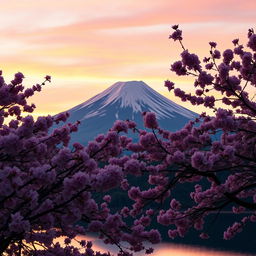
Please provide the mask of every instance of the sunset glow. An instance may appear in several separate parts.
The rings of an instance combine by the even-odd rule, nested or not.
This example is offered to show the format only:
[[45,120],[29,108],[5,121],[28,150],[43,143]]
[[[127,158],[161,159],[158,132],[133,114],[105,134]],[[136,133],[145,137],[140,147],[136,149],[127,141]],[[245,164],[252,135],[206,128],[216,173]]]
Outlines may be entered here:
[[[162,243],[159,245],[155,245],[154,248],[154,253],[151,255],[164,256],[170,255],[181,256],[236,256],[250,256],[249,254],[245,253],[241,253],[229,251],[223,251],[217,250],[201,247],[185,245],[181,245],[173,243]],[[97,237],[89,237],[80,236],[76,237],[77,241],[72,241],[72,245],[79,247],[79,241],[84,240],[88,241],[92,241],[95,249],[96,250],[103,252],[108,251],[111,253],[118,253],[118,247],[114,245],[108,245],[104,244],[101,240],[96,238]],[[138,256],[145,256],[145,252],[137,252],[133,255]],[[63,238],[59,238],[55,240],[57,241],[63,245]],[[150,247],[149,243],[145,246]]]
[[230,40],[238,37],[245,42],[248,28],[255,26],[256,18],[255,14],[256,2],[252,0],[244,2],[236,0],[216,1],[154,0],[125,0],[121,1],[111,0],[65,0],[59,1],[39,0],[35,1],[29,0],[1,0],[0,26],[1,36],[0,42],[1,46],[0,55],[2,62],[1,68],[6,78],[10,80],[15,72],[20,71],[24,73],[28,85],[42,81],[46,73],[53,77],[52,84],[45,87],[43,93],[33,98],[38,107],[37,114],[53,114],[70,108],[82,102],[111,85],[117,81],[142,80],[161,93],[173,100],[173,95],[169,93],[163,85],[164,80],[169,79],[174,80],[178,85],[189,88],[191,79],[180,79],[171,73],[169,69],[171,63],[179,57],[180,47],[168,39],[172,24],[179,24],[184,33],[186,47],[202,56],[208,55],[208,41],[217,39],[222,49],[226,47],[232,47]]

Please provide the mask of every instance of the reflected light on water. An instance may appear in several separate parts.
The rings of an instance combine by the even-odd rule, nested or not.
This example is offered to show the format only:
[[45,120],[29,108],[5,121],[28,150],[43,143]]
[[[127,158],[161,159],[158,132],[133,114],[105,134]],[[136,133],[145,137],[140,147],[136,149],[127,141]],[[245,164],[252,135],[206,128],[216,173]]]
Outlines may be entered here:
[[210,250],[205,248],[195,247],[180,245],[176,245],[164,243],[158,246],[155,250],[154,255],[157,256],[165,256],[169,255],[182,256],[249,256],[249,254],[244,254],[232,252],[227,252]]
[[[161,243],[161,244],[154,246],[153,245],[154,251],[154,253],[149,255],[154,256],[167,256],[171,255],[176,256],[256,256],[256,254],[252,254],[240,253],[224,251],[212,250],[201,247],[196,247],[166,243]],[[118,253],[118,249],[116,246],[112,245],[107,245],[105,244],[100,240],[92,236],[79,236],[75,238],[78,241],[84,240],[93,242],[93,249],[99,251],[104,252],[108,251],[114,254]],[[142,252],[140,252],[140,253],[133,254],[137,256],[142,256],[146,254]],[[80,244],[77,242],[72,243],[77,246]],[[63,240],[58,239],[59,243],[63,243]],[[151,247],[149,244],[147,247]]]

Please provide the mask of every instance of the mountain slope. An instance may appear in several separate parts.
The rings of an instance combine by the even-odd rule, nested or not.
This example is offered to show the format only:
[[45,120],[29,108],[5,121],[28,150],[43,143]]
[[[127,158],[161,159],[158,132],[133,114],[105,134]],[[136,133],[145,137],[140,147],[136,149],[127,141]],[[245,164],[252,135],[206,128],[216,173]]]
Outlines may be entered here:
[[171,130],[176,130],[180,128],[188,121],[195,118],[197,114],[182,107],[163,96],[141,81],[131,81],[127,82],[117,82],[99,94],[67,111],[70,113],[69,122],[81,121],[78,132],[72,136],[72,141],[77,141],[84,143],[94,138],[97,134],[104,133],[110,128],[111,128],[116,119],[124,120],[128,119],[136,122],[139,128],[143,128],[142,116],[142,112],[146,111],[155,112],[160,125],[163,128]]

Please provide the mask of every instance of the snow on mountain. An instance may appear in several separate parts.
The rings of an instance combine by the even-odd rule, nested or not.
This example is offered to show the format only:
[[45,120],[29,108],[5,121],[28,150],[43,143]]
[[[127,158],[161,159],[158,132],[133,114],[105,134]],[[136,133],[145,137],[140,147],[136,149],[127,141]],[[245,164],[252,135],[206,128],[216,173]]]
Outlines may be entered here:
[[155,112],[159,123],[162,128],[172,130],[176,130],[182,127],[188,121],[195,118],[197,114],[173,102],[160,94],[141,81],[130,81],[126,82],[117,82],[99,94],[67,111],[70,113],[69,122],[81,121],[78,132],[73,135],[72,141],[78,141],[84,143],[92,139],[97,135],[101,133],[104,133],[110,129],[116,119],[124,120],[128,119],[136,122],[139,128],[143,128],[142,116],[142,112],[146,111]]
[[[141,81],[129,81],[127,82],[117,82],[101,93],[93,97],[87,101],[71,109],[70,111],[77,111],[90,106],[90,105],[95,104],[99,101],[102,101],[102,105],[100,109],[96,109],[85,115],[82,119],[86,119],[92,117],[92,116],[103,115],[105,114],[105,108],[110,105],[119,102],[120,104],[120,112],[124,108],[130,107],[134,113],[141,113],[146,110],[147,111],[155,112],[160,120],[162,118],[174,117],[176,112],[188,118],[194,118],[194,113],[182,107],[168,99],[163,96],[148,86],[148,85]],[[118,111],[115,116],[118,118]],[[144,107],[147,106],[147,109]]]

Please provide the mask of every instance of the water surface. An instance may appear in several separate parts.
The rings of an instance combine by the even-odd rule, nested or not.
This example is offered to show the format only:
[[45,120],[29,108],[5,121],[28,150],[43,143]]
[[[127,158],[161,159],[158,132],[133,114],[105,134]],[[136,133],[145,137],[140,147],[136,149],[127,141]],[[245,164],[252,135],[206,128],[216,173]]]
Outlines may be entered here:
[[[189,246],[171,243],[161,243],[161,244],[153,246],[155,252],[149,255],[154,256],[207,256],[256,256],[256,254],[242,253],[235,252],[229,251],[222,251],[218,250],[210,249],[203,247]],[[94,249],[100,251],[104,252],[109,251],[115,255],[118,251],[117,247],[113,245],[107,245],[105,244],[100,240],[94,237],[89,236],[85,237],[84,236],[80,236],[79,235],[78,240],[88,240],[92,241],[94,245]],[[133,255],[140,256],[145,255],[144,253],[140,252]]]

